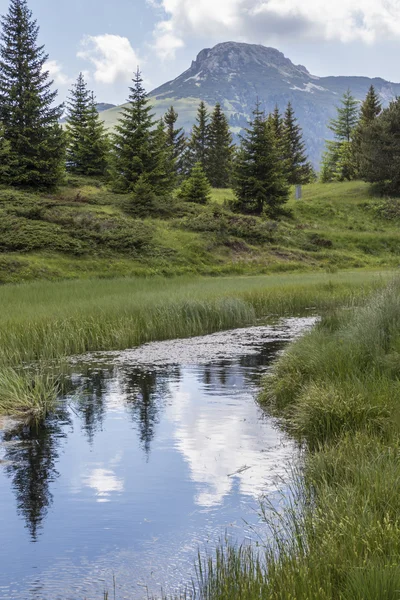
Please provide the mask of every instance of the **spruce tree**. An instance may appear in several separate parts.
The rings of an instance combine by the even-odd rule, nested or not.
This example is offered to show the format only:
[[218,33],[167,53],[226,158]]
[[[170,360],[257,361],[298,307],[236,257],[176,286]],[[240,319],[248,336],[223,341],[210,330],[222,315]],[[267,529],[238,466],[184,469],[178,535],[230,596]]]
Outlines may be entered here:
[[379,97],[373,85],[371,85],[364,101],[361,106],[360,111],[359,124],[364,125],[369,125],[382,111],[382,105],[379,99]]
[[188,146],[188,158],[192,167],[198,162],[200,163],[204,171],[207,172],[209,149],[209,123],[210,117],[208,111],[204,102],[202,101],[199,106],[196,119],[196,123],[193,127]]
[[363,129],[361,140],[361,177],[367,182],[378,184],[381,192],[388,195],[400,196],[400,98],[397,98]]
[[382,105],[373,85],[371,85],[365,99],[362,104],[360,110],[359,120],[353,135],[353,144],[357,173],[357,175],[360,171],[363,159],[362,154],[362,140],[365,129],[369,127],[372,124],[382,111]]
[[193,168],[189,177],[183,183],[179,192],[178,197],[182,200],[189,202],[192,202],[200,204],[206,204],[209,200],[211,196],[211,187],[200,162],[197,162]]
[[72,172],[83,175],[104,175],[107,169],[109,142],[104,125],[98,113],[93,93],[89,92],[81,72],[76,83],[71,90],[68,105],[66,132],[67,132],[67,169]]
[[209,129],[209,146],[207,174],[211,185],[217,188],[228,188],[231,182],[233,149],[232,137],[227,119],[223,112],[219,103],[217,103],[213,112]]
[[176,123],[178,119],[178,114],[174,109],[172,105],[165,115],[164,120],[166,125],[167,145],[171,152],[170,156],[173,161],[171,168],[175,169],[176,178],[179,179],[184,174],[184,168],[185,154],[187,147],[185,136],[183,128],[177,128]]
[[328,126],[331,131],[333,132],[335,140],[340,142],[345,141],[350,142],[359,117],[359,107],[358,102],[352,95],[350,90],[347,90],[342,97],[341,102],[342,106],[337,107],[337,118],[331,120]]
[[271,122],[273,126],[275,135],[278,141],[281,142],[283,139],[284,129],[284,125],[282,116],[279,110],[279,108],[277,104],[274,109],[273,113],[271,113]]
[[64,172],[65,154],[65,138],[59,123],[63,106],[53,106],[58,92],[51,90],[52,82],[45,67],[48,57],[43,47],[37,44],[39,29],[25,0],[11,0],[9,11],[2,19],[2,27],[0,39],[0,119],[4,127],[4,135],[10,146],[10,166],[8,180],[12,185],[45,188],[52,187],[58,183]]
[[288,183],[292,185],[309,183],[313,177],[313,168],[307,157],[305,150],[305,145],[301,128],[298,123],[291,103],[289,102],[284,115],[281,141],[281,146],[283,153],[283,159],[287,176]]
[[113,160],[113,176],[114,186],[117,191],[128,192],[133,190],[137,181],[141,175],[146,175],[148,183],[153,184],[153,174],[157,167],[158,158],[155,148],[153,128],[155,124],[150,103],[144,89],[142,77],[139,68],[133,78],[133,84],[130,88],[129,103],[122,111],[122,115],[115,129]]
[[335,180],[342,181],[356,179],[358,170],[357,167],[356,152],[353,141],[359,115],[358,103],[349,90],[343,96],[341,102],[341,106],[337,107],[337,118],[331,120],[328,126],[334,135],[334,140],[327,140],[326,145],[326,150],[323,156],[321,171],[321,178],[323,182]]
[[279,159],[279,152],[276,145],[275,137],[272,127],[267,124],[264,113],[260,109],[258,102],[253,113],[253,118],[241,139],[241,147],[237,157],[235,173],[236,209],[243,213],[260,215],[264,212],[274,218],[282,212],[282,208],[288,199],[289,189],[284,173],[282,163]]
[[97,109],[94,94],[91,93],[89,108],[87,118],[86,137],[85,141],[86,153],[86,165],[85,174],[91,176],[106,175],[109,161],[110,141],[103,122],[101,119]]
[[164,120],[160,119],[155,130],[153,135],[154,155],[155,156],[154,169],[151,175],[151,180],[155,193],[160,196],[165,195],[172,191],[176,184],[176,167],[173,149],[168,143],[168,134],[166,130]]
[[67,101],[67,118],[66,122],[67,142],[67,169],[72,172],[84,174],[85,170],[85,149],[86,131],[88,116],[90,99],[90,95],[82,73],[80,73],[76,82],[70,91],[70,96]]

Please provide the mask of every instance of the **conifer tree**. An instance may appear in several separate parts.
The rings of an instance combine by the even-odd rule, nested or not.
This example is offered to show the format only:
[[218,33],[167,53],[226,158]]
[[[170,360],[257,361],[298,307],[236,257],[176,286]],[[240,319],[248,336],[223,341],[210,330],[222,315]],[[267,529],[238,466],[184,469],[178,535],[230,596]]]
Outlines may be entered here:
[[379,99],[379,97],[373,85],[371,85],[364,101],[361,106],[360,110],[360,114],[359,123],[362,125],[369,125],[382,111],[382,105]]
[[283,170],[282,160],[280,161],[274,133],[272,127],[267,124],[264,113],[260,109],[260,105],[258,102],[253,113],[253,118],[241,139],[241,147],[237,157],[235,173],[236,208],[240,212],[259,215],[265,212],[271,217],[276,217],[282,212],[282,208],[288,198],[289,188]]
[[155,123],[147,95],[142,84],[143,80],[139,68],[133,78],[133,86],[130,87],[129,104],[123,108],[122,115],[115,129],[113,161],[113,177],[115,189],[122,192],[128,192],[133,190],[137,181],[141,175],[146,175],[148,183],[153,184],[153,174],[157,167],[158,158],[155,146],[153,128]]
[[323,182],[327,181],[336,180],[341,181],[354,179],[357,175],[357,163],[353,139],[358,120],[359,112],[358,103],[349,90],[342,96],[341,105],[337,109],[337,118],[330,121],[329,128],[334,133],[334,140],[327,140],[326,145],[326,150],[323,156],[321,172],[321,178]]
[[11,0],[9,11],[2,19],[0,42],[0,119],[3,124],[5,139],[9,142],[10,156],[9,183],[16,186],[32,186],[42,188],[52,187],[58,183],[64,172],[65,154],[65,138],[58,122],[62,113],[62,106],[53,106],[58,92],[51,90],[52,83],[45,65],[48,58],[43,46],[37,44],[39,29],[25,0]]
[[372,183],[379,184],[380,191],[386,195],[400,196],[400,98],[397,98],[364,128],[361,138],[361,177],[366,181]]
[[207,171],[209,151],[209,125],[210,117],[208,111],[204,102],[202,101],[199,106],[196,119],[196,123],[193,127],[188,146],[189,161],[193,166],[199,161],[205,173]]
[[89,175],[105,175],[107,171],[109,161],[110,141],[103,122],[101,119],[96,106],[96,101],[93,93],[91,93],[89,108],[87,119],[86,136],[85,145],[87,149],[86,156],[86,167],[85,174]]
[[179,198],[184,201],[197,203],[200,204],[205,204],[209,201],[211,194],[211,187],[200,162],[197,162],[193,168],[189,177],[183,183],[179,192]]
[[80,73],[76,82],[70,91],[70,96],[67,101],[67,119],[66,123],[67,141],[67,169],[73,172],[84,174],[84,160],[86,132],[90,99],[90,95],[82,73]]
[[151,175],[151,179],[155,193],[160,196],[167,194],[172,191],[176,184],[176,162],[174,157],[173,148],[168,143],[168,133],[166,130],[164,120],[160,119],[154,132],[153,138],[155,161],[155,166]]
[[185,136],[183,128],[177,128],[176,123],[178,119],[178,114],[174,109],[172,105],[165,115],[164,120],[166,125],[167,145],[171,152],[171,159],[174,161],[170,169],[174,169],[177,179],[183,175],[184,171],[185,154],[187,147]]
[[289,102],[284,115],[281,139],[281,145],[283,153],[283,159],[287,176],[288,183],[292,185],[309,183],[313,177],[313,168],[307,157],[305,150],[305,145],[301,128],[298,123],[291,103]]
[[278,105],[276,105],[274,110],[271,114],[271,122],[273,126],[275,135],[278,141],[281,142],[283,138],[284,129],[284,125],[282,116],[279,110],[279,109]]
[[353,135],[353,145],[357,171],[358,174],[361,168],[361,164],[363,160],[362,153],[362,140],[365,130],[372,124],[382,111],[382,105],[373,85],[371,85],[365,99],[362,104],[360,110],[359,120]]
[[93,93],[89,92],[82,73],[80,73],[76,83],[71,90],[68,104],[67,123],[66,127],[67,135],[67,169],[72,172],[84,175],[104,175],[106,171],[109,146],[108,137],[97,110]]
[[213,112],[209,129],[209,146],[207,174],[211,185],[217,188],[226,188],[230,186],[232,170],[233,144],[228,122],[223,112],[219,103],[217,103]]

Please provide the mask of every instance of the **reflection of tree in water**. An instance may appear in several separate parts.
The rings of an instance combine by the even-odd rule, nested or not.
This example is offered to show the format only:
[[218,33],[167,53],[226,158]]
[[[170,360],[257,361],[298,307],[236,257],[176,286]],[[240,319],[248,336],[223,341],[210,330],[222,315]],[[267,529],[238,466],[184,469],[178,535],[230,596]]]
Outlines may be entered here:
[[218,392],[225,388],[231,388],[234,384],[237,389],[245,387],[250,382],[254,383],[258,385],[263,374],[263,370],[259,367],[265,367],[271,364],[276,357],[278,351],[284,347],[285,342],[281,341],[276,341],[263,344],[257,353],[244,355],[235,360],[221,360],[217,362],[206,365],[202,371],[201,376],[201,382],[211,390]]
[[16,495],[18,513],[23,516],[33,541],[37,540],[39,530],[53,500],[50,490],[50,483],[56,480],[59,475],[56,468],[61,441],[67,436],[63,430],[68,421],[67,415],[63,412],[48,418],[45,423],[39,426],[25,426],[6,432],[4,436],[5,446],[5,458],[7,462],[6,471],[12,480],[13,489]]
[[173,373],[164,374],[156,371],[145,371],[141,369],[135,368],[123,373],[123,384],[127,402],[128,409],[133,419],[138,425],[141,443],[146,454],[150,454],[151,443],[155,434],[155,428],[159,421],[160,411],[163,407],[168,394],[168,382],[174,375],[179,377],[179,369],[175,369]]
[[105,401],[106,383],[112,374],[113,369],[92,371],[85,380],[78,397],[73,406],[74,410],[82,420],[82,426],[88,437],[89,443],[93,443],[94,434],[103,428],[102,427],[106,411]]

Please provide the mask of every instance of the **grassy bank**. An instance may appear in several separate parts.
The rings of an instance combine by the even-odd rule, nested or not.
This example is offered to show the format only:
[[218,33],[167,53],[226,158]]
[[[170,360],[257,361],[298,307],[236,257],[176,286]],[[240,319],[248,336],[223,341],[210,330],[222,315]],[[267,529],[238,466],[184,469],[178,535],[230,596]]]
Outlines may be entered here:
[[264,598],[282,600],[394,600],[400,598],[400,498],[399,494],[400,474],[400,280],[377,293],[363,308],[350,311],[341,311],[324,319],[311,333],[295,343],[277,363],[274,373],[266,382],[264,401],[306,449],[304,467],[294,487],[293,499],[283,515],[265,514],[271,525],[272,541],[261,561],[252,549],[227,549],[205,566],[202,598],[217,600],[236,598],[251,600]]
[[370,196],[368,186],[361,182],[305,185],[303,200],[296,201],[293,194],[287,206],[288,214],[278,221],[236,214],[228,208],[233,196],[232,190],[214,190],[208,206],[179,202],[174,198],[157,201],[156,205],[145,209],[135,206],[130,196],[115,194],[101,182],[91,179],[71,178],[68,184],[52,194],[31,193],[1,188],[0,193],[0,283],[16,283],[24,281],[129,276],[147,276],[267,274],[311,270],[397,267],[400,262],[400,201],[378,201]]
[[29,412],[27,399],[32,396],[32,411],[37,414],[42,406],[46,409],[56,397],[56,380],[49,375],[49,364],[56,373],[63,358],[88,351],[125,349],[150,341],[198,335],[254,323],[261,317],[299,314],[310,309],[321,311],[345,304],[350,305],[361,302],[374,289],[381,286],[389,274],[364,271],[331,274],[323,273],[315,274],[220,278],[131,279],[66,281],[57,283],[41,282],[0,287],[0,377],[4,383],[0,387],[0,413]]

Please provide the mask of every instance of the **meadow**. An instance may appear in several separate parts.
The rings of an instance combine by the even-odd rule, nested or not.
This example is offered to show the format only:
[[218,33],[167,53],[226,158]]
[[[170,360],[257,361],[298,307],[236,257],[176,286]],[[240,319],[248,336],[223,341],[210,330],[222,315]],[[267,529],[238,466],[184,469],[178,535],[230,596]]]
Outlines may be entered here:
[[291,494],[286,494],[286,508],[279,514],[266,504],[263,516],[270,526],[271,537],[262,548],[221,548],[216,557],[202,562],[198,569],[200,597],[205,600],[227,600],[231,598],[246,600],[276,599],[313,600],[394,600],[399,598],[400,582],[399,460],[400,404],[400,281],[396,278],[383,290],[377,291],[364,306],[336,312],[325,317],[313,331],[294,343],[278,361],[272,374],[266,379],[261,401],[298,440],[304,449],[304,465],[294,478]]
[[143,208],[134,205],[129,195],[114,194],[101,181],[70,176],[67,184],[52,194],[20,192],[6,188],[0,189],[0,283],[18,283],[27,281],[93,278],[194,275],[215,276],[268,274],[285,272],[397,267],[400,262],[399,226],[400,204],[398,200],[379,200],[370,195],[369,186],[361,182],[304,185],[302,201],[296,201],[293,194],[287,206],[287,214],[275,222],[263,217],[239,215],[232,212],[230,204],[234,196],[232,190],[213,190],[211,201],[207,206],[179,202],[176,198],[159,199],[154,206]]
[[0,302],[2,309],[0,316],[0,413],[39,417],[54,404],[62,381],[63,359],[84,352],[126,349],[149,341],[193,336],[255,323],[260,319],[275,318],[282,315],[294,315],[330,310],[339,305],[350,306],[361,303],[371,292],[384,284],[391,272],[364,271],[325,273],[286,274],[252,277],[206,278],[202,277],[101,279],[27,283],[0,287]]

